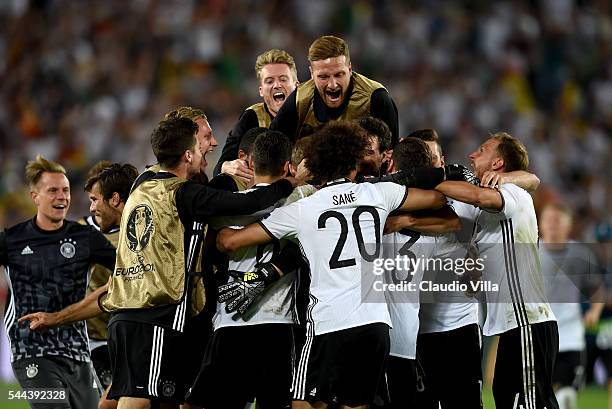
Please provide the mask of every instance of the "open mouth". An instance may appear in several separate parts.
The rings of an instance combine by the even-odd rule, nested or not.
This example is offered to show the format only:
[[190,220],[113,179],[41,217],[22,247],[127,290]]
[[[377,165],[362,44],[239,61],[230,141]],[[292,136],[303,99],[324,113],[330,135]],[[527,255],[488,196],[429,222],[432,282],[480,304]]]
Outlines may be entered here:
[[285,94],[284,93],[279,91],[280,92],[276,92],[272,95],[275,102],[284,102],[286,98]]
[[340,89],[337,90],[332,90],[334,91],[326,90],[326,92],[325,92],[329,99],[333,101],[339,100],[343,91]]
[[64,204],[59,204],[51,206],[55,209],[60,210],[65,210],[67,206]]

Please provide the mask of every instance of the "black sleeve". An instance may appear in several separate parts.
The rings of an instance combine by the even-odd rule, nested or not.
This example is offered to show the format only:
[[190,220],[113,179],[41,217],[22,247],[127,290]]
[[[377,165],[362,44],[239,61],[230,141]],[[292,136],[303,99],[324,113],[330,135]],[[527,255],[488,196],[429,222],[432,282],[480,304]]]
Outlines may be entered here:
[[180,217],[184,220],[194,219],[201,221],[213,216],[226,216],[248,214],[267,208],[281,199],[290,195],[293,190],[291,183],[286,178],[271,184],[271,185],[259,188],[247,194],[227,192],[188,182],[179,188],[176,195],[176,202]]
[[230,192],[234,192],[238,191],[238,186],[237,188],[236,182],[232,177],[227,174],[220,174],[212,178],[208,184],[208,187],[216,189]]
[[90,262],[102,265],[112,271],[114,269],[116,257],[116,249],[106,238],[103,234],[98,231],[94,228],[90,226],[89,228],[90,234]]
[[271,121],[270,129],[282,132],[293,142],[297,139],[298,121],[298,114],[296,104],[296,98],[297,88],[289,95],[274,119]]
[[399,134],[398,113],[397,108],[389,93],[383,87],[374,91],[371,97],[370,112],[371,116],[379,119],[385,122],[388,126],[392,134],[391,143],[391,147],[393,147],[399,142]]
[[6,238],[6,232],[1,230],[0,235],[0,265],[6,266],[8,263],[8,252]]
[[235,160],[238,156],[239,146],[243,136],[248,130],[257,127],[259,123],[258,121],[257,114],[251,109],[246,109],[241,115],[238,121],[230,132],[224,146],[223,147],[221,155],[217,164],[213,172],[213,177],[221,173],[221,168],[224,162]]

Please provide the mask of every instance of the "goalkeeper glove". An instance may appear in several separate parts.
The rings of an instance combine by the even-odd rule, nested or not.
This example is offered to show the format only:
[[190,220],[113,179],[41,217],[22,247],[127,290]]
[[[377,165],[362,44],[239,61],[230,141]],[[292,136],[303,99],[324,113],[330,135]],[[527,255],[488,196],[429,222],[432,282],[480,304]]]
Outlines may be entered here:
[[409,187],[414,187],[424,189],[432,189],[444,180],[444,172],[441,168],[425,167],[415,167],[402,170],[379,177],[362,177],[357,180],[358,183],[365,182],[373,183],[384,182],[391,182]]
[[446,180],[457,181],[464,181],[476,186],[480,186],[480,181],[473,171],[463,165],[459,164],[451,164],[445,166],[444,170],[446,175]]
[[279,279],[280,275],[275,267],[271,262],[261,264],[255,272],[240,272],[231,270],[227,273],[234,278],[234,281],[218,286],[218,301],[221,303],[226,303],[225,309],[227,313],[238,311],[242,316],[259,297],[268,286]]

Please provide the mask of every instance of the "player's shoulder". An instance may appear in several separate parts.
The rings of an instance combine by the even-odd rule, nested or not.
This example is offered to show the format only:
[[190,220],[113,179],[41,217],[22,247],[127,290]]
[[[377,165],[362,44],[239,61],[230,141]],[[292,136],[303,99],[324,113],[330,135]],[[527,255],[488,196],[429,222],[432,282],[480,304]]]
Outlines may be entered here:
[[509,194],[521,198],[529,198],[531,201],[531,196],[528,191],[521,187],[513,183],[505,183],[500,185],[499,189],[502,194]]

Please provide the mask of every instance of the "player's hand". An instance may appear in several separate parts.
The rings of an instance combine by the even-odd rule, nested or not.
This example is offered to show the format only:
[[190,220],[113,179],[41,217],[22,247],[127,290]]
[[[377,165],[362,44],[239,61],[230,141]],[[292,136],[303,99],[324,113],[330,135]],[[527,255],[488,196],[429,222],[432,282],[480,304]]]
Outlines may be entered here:
[[255,272],[240,272],[231,270],[227,272],[234,278],[234,281],[218,286],[218,301],[221,303],[226,303],[225,309],[227,313],[238,311],[242,316],[259,297],[268,286],[279,279],[280,275],[277,269],[271,262],[261,264]]
[[505,182],[503,174],[493,171],[486,171],[483,175],[480,186],[485,187],[494,188],[498,187]]
[[227,161],[223,163],[221,168],[221,172],[231,175],[237,176],[239,179],[248,184],[253,178],[254,174],[253,170],[249,168],[247,162],[240,159],[236,159],[232,161]]
[[54,328],[58,326],[58,319],[57,313],[36,312],[24,315],[18,319],[19,324],[25,321],[30,321],[29,329],[33,331],[45,331]]
[[464,181],[476,186],[480,185],[480,180],[476,176],[472,170],[463,165],[459,164],[449,164],[444,167],[446,178],[446,180],[457,181]]

